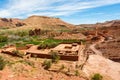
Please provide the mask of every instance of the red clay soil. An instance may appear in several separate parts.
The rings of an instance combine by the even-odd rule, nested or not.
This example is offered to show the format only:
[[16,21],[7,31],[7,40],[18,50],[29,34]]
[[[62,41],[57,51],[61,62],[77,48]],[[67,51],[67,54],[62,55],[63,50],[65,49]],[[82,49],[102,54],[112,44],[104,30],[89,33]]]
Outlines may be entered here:
[[39,72],[36,76],[27,76],[23,74],[19,74],[19,76],[15,76],[10,70],[11,69],[6,68],[2,71],[0,71],[0,80],[86,80],[80,77],[74,76],[68,76],[64,74],[60,73],[50,72],[44,70],[40,70],[40,74]]

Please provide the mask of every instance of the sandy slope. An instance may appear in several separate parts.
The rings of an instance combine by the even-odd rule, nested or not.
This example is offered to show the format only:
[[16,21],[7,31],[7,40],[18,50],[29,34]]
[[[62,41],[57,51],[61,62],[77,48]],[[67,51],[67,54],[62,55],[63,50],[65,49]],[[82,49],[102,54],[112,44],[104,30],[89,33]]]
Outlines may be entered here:
[[89,76],[95,73],[99,73],[105,76],[109,76],[110,77],[114,80],[120,80],[120,63],[114,62],[101,56],[97,55],[90,55],[88,60],[84,67],[83,71]]

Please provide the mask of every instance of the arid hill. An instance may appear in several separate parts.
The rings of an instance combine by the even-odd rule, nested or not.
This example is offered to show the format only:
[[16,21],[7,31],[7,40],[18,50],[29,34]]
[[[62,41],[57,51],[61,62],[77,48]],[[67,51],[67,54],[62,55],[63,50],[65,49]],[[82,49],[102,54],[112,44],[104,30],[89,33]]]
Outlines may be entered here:
[[[115,61],[116,61],[120,62],[120,44],[119,46],[120,42],[120,20],[115,20],[111,21],[107,21],[103,23],[98,23],[91,26],[90,24],[91,27],[89,27],[89,30],[84,31],[83,33],[89,38],[95,37],[97,33],[98,38],[100,36],[101,36],[105,38],[105,42],[96,46],[101,52],[102,50],[103,56],[104,56]],[[84,29],[88,28],[88,26],[85,26],[84,24]],[[93,28],[91,31],[90,28]],[[97,30],[96,28],[97,26]]]
[[6,19],[8,18],[0,18],[0,28],[8,28],[19,27],[24,25],[26,24],[22,22],[22,20],[16,18],[12,18]]
[[100,27],[109,27],[116,26],[120,26],[120,20],[114,20],[110,21],[107,21],[102,23],[90,24],[85,24],[75,25],[78,27],[97,27],[95,26]]
[[51,17],[41,16],[32,16],[28,17],[28,18],[24,20],[24,24],[25,23],[28,25],[26,26],[38,27],[36,28],[47,29],[51,29],[49,30],[54,29],[63,29],[74,28],[74,25],[67,23],[58,18]]
[[120,20],[114,20],[110,21],[107,21],[103,23],[98,23],[94,26],[98,25],[96,26],[100,27],[111,27],[120,26]]
[[66,30],[75,28],[75,26],[71,24],[65,22],[58,18],[43,16],[39,16],[33,15],[35,16],[31,16],[26,19],[20,20],[22,19],[10,18],[0,18],[0,27],[5,28],[16,28],[20,27],[21,30],[21,28],[24,29],[28,28],[26,29],[31,28],[38,28],[46,30]]

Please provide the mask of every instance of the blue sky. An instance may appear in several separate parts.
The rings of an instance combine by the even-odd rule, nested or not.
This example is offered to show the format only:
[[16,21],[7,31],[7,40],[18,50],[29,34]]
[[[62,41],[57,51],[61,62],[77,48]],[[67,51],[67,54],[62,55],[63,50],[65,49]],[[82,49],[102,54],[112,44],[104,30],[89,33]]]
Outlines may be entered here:
[[19,18],[23,19],[28,17],[32,15],[40,15],[47,16],[58,17],[67,22],[74,24],[83,24],[90,23],[103,22],[109,20],[111,20],[120,19],[120,0],[0,0],[0,17],[13,18]]

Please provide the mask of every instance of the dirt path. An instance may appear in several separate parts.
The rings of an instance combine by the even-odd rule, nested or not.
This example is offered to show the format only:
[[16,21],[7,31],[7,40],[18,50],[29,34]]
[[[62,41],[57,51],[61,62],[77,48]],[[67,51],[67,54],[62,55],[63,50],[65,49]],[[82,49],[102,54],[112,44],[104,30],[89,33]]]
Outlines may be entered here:
[[96,49],[95,46],[98,44],[96,43],[93,44],[89,46],[91,47],[88,47],[96,53],[94,54],[101,55],[102,57],[102,52]]
[[115,62],[105,58],[103,56],[97,55],[90,55],[88,61],[87,59],[87,63],[84,65],[83,72],[87,73],[85,74],[89,76],[94,73],[100,73],[103,77],[104,79],[102,80],[120,80],[120,63]]

